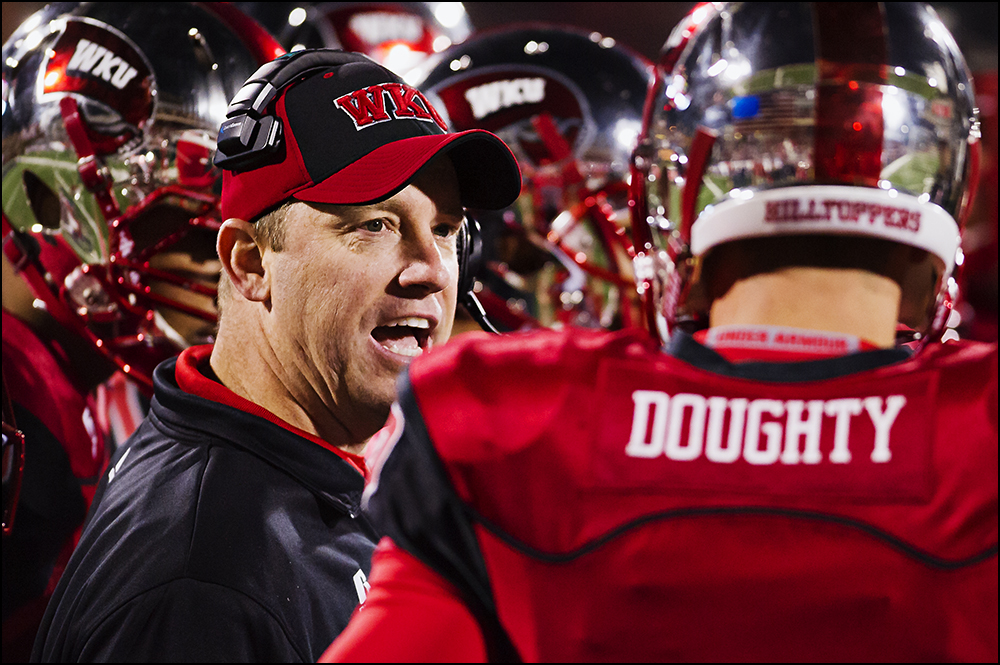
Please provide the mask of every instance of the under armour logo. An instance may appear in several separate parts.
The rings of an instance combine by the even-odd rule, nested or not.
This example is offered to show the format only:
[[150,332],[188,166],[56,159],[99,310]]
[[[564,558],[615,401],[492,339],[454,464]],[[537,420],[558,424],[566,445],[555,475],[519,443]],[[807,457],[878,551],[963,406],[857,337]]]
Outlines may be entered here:
[[359,569],[353,576],[353,580],[359,600],[359,604],[363,605],[366,601],[367,595],[370,589],[370,584],[363,570]]
[[112,482],[117,474],[120,470],[125,460],[128,456],[130,452],[131,448],[127,448],[124,452],[121,457],[115,465],[111,468],[108,473],[108,483]]
[[398,83],[386,83],[370,86],[342,96],[333,101],[335,105],[349,115],[358,130],[395,119],[412,119],[433,123],[439,126],[442,130],[447,131],[446,124],[423,94],[414,88]]

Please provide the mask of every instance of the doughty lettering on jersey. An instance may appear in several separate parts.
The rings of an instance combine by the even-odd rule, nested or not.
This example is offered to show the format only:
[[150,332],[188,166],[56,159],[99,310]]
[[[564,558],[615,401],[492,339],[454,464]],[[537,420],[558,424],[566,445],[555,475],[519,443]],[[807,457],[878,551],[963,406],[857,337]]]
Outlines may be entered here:
[[599,394],[605,408],[593,443],[599,448],[592,476],[597,487],[674,491],[679,488],[752,491],[765,490],[770,493],[810,494],[918,500],[929,492],[931,443],[937,378],[933,371],[872,382],[850,378],[800,384],[773,384],[715,377],[708,381],[651,372],[645,363],[606,362],[598,372]]

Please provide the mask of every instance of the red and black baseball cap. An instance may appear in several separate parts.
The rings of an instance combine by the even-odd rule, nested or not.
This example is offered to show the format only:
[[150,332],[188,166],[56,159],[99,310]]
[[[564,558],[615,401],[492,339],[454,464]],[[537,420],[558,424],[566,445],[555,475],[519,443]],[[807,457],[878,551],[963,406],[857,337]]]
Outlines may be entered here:
[[420,91],[405,84],[397,75],[365,56],[332,49],[312,49],[288,54],[258,69],[233,100],[220,131],[215,163],[224,169],[221,208],[223,220],[235,217],[250,221],[289,198],[308,202],[359,205],[380,201],[401,191],[425,165],[438,155],[447,154],[455,165],[463,206],[497,211],[511,204],[520,195],[521,177],[515,157],[499,137],[483,129],[449,133],[445,122]]

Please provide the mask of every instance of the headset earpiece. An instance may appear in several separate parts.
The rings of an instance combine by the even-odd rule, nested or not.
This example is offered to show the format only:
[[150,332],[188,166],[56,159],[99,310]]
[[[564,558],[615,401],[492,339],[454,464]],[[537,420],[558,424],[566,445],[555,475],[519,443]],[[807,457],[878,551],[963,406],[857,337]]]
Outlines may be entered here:
[[306,51],[297,51],[286,54],[260,67],[246,82],[230,103],[217,140],[217,148],[213,162],[217,167],[229,170],[250,170],[260,165],[280,148],[282,137],[281,120],[265,113],[271,103],[285,87],[303,75],[318,69],[354,62],[371,62],[370,58],[362,54],[346,52],[335,49],[317,49]]
[[483,244],[480,224],[474,217],[466,213],[466,218],[459,231],[457,243],[459,268],[458,291],[458,301],[481,327],[487,332],[500,333],[488,318],[481,304],[475,295],[476,278],[482,268],[483,260]]

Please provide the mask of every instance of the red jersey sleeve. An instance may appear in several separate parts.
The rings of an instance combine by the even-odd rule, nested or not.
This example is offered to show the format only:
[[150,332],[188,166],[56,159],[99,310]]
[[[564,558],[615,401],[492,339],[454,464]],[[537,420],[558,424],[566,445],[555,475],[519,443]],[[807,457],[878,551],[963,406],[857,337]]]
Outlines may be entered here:
[[370,579],[371,587],[365,603],[356,612],[348,626],[323,654],[319,662],[484,662],[486,658],[484,639],[476,620],[459,597],[454,586],[416,558],[398,547],[388,538],[383,538],[374,556]]

